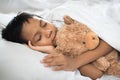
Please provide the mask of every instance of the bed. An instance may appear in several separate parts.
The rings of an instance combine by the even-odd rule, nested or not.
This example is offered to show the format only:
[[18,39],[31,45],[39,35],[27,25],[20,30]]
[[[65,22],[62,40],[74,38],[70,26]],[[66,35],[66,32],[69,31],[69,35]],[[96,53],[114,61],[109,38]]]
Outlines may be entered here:
[[[119,17],[120,9],[120,4],[119,0],[100,0],[102,1],[96,0],[90,0],[92,1],[86,0],[41,0],[43,1],[35,0],[19,0],[21,1],[15,0],[4,0],[3,4],[0,3],[2,7],[0,7],[0,32],[11,19],[20,11],[24,11],[34,13],[39,15],[51,22],[59,28],[63,22],[62,17],[62,16],[66,14],[69,15],[75,19],[84,23],[88,25],[92,30],[113,47],[119,51],[120,51],[120,46],[119,39],[120,41],[120,36],[118,32],[120,31],[120,15]],[[72,71],[53,71],[52,72],[51,67],[47,68],[43,66],[40,62],[46,54],[29,49],[27,46],[16,43],[13,43],[5,40],[1,38],[1,34],[0,36],[0,80],[92,80],[88,77],[82,76],[78,70]],[[115,77],[113,76],[105,75],[100,78],[96,80],[120,80],[120,78]],[[22,4],[23,6],[22,7],[18,4]],[[61,24],[58,23],[62,22],[61,23]],[[94,27],[97,26],[99,27]]]

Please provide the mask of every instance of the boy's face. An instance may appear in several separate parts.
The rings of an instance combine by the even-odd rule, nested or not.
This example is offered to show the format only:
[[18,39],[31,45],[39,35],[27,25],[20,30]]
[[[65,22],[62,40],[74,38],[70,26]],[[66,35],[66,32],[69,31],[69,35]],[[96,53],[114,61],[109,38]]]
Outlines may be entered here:
[[57,28],[53,25],[46,21],[42,19],[35,18],[31,18],[27,20],[30,22],[25,22],[23,25],[22,30],[22,34],[21,34],[23,39],[27,40],[28,42],[30,40],[32,44],[32,45],[37,46],[46,46],[50,45],[55,46],[56,44],[56,38]]

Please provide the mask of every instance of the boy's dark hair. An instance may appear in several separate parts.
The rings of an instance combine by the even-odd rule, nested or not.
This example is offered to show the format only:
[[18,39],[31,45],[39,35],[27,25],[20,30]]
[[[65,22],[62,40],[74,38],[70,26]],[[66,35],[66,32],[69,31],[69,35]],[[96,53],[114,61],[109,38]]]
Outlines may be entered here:
[[4,38],[6,40],[14,42],[24,44],[22,43],[27,43],[27,41],[23,39],[21,35],[22,27],[24,22],[28,22],[29,23],[28,19],[33,18],[33,16],[37,16],[37,15],[26,13],[24,12],[19,14],[11,20],[6,27],[6,29],[5,27],[2,31],[2,38]]

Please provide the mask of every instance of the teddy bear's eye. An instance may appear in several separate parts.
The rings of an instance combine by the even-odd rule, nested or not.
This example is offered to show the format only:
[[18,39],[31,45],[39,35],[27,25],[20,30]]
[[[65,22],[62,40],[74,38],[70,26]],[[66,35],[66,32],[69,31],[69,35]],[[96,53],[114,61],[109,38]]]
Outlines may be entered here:
[[95,37],[91,38],[94,40],[95,40]]
[[85,40],[84,42],[83,40],[82,44],[86,44]]

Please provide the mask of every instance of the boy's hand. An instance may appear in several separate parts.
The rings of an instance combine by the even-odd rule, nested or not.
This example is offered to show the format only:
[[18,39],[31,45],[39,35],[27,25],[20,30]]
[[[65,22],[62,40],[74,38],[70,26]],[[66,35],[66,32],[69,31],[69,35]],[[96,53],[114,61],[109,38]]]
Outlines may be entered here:
[[57,71],[58,70],[64,70],[69,71],[67,70],[71,71],[76,70],[79,66],[76,61],[76,59],[68,57],[65,56],[61,54],[56,53],[54,54],[47,54],[49,55],[45,56],[44,59],[40,62],[43,63],[45,67],[55,66],[53,68],[53,70]]
[[31,41],[28,41],[28,44],[29,48],[30,48],[37,51],[48,53],[53,53],[54,49],[54,47],[52,46],[33,46],[31,43]]

